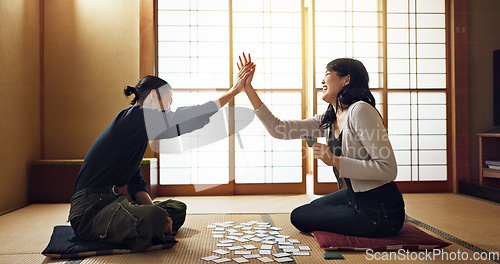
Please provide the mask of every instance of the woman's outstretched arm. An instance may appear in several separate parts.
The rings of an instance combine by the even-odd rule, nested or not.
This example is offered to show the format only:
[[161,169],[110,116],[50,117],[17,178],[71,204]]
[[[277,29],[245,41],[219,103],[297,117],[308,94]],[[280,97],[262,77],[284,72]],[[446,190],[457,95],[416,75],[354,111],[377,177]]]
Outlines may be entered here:
[[320,127],[321,121],[321,116],[316,116],[311,118],[300,120],[281,120],[273,115],[262,101],[251,83],[255,72],[255,64],[252,62],[250,53],[247,57],[243,52],[243,58],[239,57],[240,62],[237,64],[240,71],[245,70],[245,67],[251,67],[253,70],[246,80],[244,89],[255,111],[254,112],[261,121],[271,136],[280,139],[298,139],[307,136],[320,137],[324,136],[324,130]]

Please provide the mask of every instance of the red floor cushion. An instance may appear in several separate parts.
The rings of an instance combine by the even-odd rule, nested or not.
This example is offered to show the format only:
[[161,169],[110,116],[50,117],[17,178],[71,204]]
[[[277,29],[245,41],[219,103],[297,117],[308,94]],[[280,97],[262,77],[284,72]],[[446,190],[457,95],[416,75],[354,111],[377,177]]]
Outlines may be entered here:
[[365,251],[369,249],[376,251],[396,251],[401,249],[416,250],[434,249],[448,246],[452,244],[449,243],[426,233],[418,228],[406,222],[397,236],[384,238],[369,238],[348,236],[322,231],[314,231],[313,234],[322,249],[336,251]]

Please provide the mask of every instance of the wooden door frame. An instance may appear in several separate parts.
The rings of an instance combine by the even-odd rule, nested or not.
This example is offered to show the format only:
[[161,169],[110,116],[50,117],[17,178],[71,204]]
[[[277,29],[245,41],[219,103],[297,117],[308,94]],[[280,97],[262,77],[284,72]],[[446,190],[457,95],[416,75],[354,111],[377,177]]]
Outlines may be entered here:
[[[457,192],[460,181],[470,182],[469,110],[468,97],[469,89],[468,66],[468,43],[467,0],[446,0],[446,14],[447,84],[449,88],[447,92],[448,146],[448,181],[416,182],[396,182],[402,192]],[[305,178],[307,173],[307,160],[303,160],[303,182],[299,184],[291,183],[249,184],[234,184],[234,177],[227,186],[223,185],[208,189],[204,186],[205,191],[197,192],[194,185],[165,186],[159,186],[159,195],[222,195],[245,194],[296,193],[305,193]],[[158,50],[158,20],[157,16],[158,0],[139,0],[139,45],[140,77],[150,74],[158,75],[158,62],[157,58]],[[336,183],[317,183],[317,170],[314,170],[314,183],[315,193],[322,194],[338,190]],[[159,158],[158,154],[148,149],[146,156]],[[317,169],[317,161],[315,160],[312,167]],[[313,105],[313,111],[316,111],[316,105]],[[457,107],[457,102],[460,102],[460,107]],[[315,102],[316,96],[312,96]],[[311,22],[314,23],[314,16]]]

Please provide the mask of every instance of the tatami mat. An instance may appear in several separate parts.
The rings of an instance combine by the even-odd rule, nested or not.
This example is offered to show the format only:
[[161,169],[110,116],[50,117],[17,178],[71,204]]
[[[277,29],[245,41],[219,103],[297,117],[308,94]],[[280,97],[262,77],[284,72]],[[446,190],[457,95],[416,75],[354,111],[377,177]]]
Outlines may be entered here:
[[[263,220],[260,214],[230,214],[224,215],[218,214],[216,215],[188,215],[185,223],[175,238],[180,242],[172,248],[164,250],[145,253],[129,254],[125,255],[103,256],[87,258],[80,263],[83,264],[90,264],[119,263],[124,264],[131,263],[164,263],[175,264],[198,263],[209,263],[200,258],[216,254],[211,251],[218,249],[215,244],[219,239],[214,239],[211,233],[212,229],[207,229],[207,225],[217,222],[233,221],[236,223],[242,223],[254,220],[259,221]],[[251,244],[251,242],[242,243],[236,241],[233,245]],[[228,258],[237,257],[231,253],[223,256]],[[254,258],[250,263],[263,263]]]
[[[289,215],[279,214],[273,214],[271,217],[275,225],[284,228],[281,232],[283,234],[289,235],[300,240],[302,245],[306,245],[312,247],[311,256],[294,256],[295,262],[298,264],[307,264],[312,263],[316,264],[327,263],[343,263],[347,264],[354,263],[415,263],[428,263],[425,261],[414,260],[408,259],[404,259],[397,255],[390,260],[382,260],[382,256],[375,257],[374,255],[369,255],[364,252],[342,252],[332,251],[328,253],[341,253],[345,260],[325,260],[323,256],[326,251],[320,248],[315,238],[311,235],[299,232],[290,222]],[[473,256],[473,251],[467,249],[456,244],[451,245],[443,250],[448,253],[465,252],[471,257]],[[444,259],[439,256],[427,262],[437,264],[444,263],[457,263],[457,260]],[[463,263],[496,263],[492,261],[474,261],[470,260]],[[432,235],[444,239],[424,229],[419,228]],[[447,242],[453,243],[451,240]]]
[[[171,249],[143,253],[86,258],[80,263],[210,263],[200,260],[201,257],[212,255],[211,251],[216,249],[215,241],[206,227],[210,223],[227,221],[244,222],[252,220],[266,221],[262,218],[270,218],[274,224],[283,228],[282,233],[296,238],[313,249],[310,256],[295,256],[296,263],[367,263],[378,262],[374,260],[368,261],[365,253],[356,253],[342,252],[346,260],[323,260],[324,251],[319,248],[314,238],[298,232],[290,223],[289,213],[293,208],[319,197],[308,195],[294,195],[284,196],[274,195],[268,196],[180,197],[174,197],[188,204],[188,215],[186,223],[177,236],[179,243]],[[458,194],[404,194],[408,214],[424,223],[471,244],[494,253],[500,252],[498,220],[500,216],[500,205],[494,203]],[[0,216],[0,263],[37,263],[68,264],[64,261],[49,259],[40,254],[47,245],[55,225],[70,225],[66,221],[70,204],[33,204],[21,209]],[[472,257],[471,251],[459,245],[454,244],[444,250],[449,253],[466,252]],[[446,261],[437,258],[433,263],[457,263],[457,261]],[[420,261],[404,261],[400,259],[396,263],[423,263]],[[490,261],[480,261],[480,263],[495,263]],[[475,263],[469,260],[459,263]],[[261,263],[254,259],[252,263]],[[427,233],[435,234],[422,228]]]
[[69,204],[34,204],[1,216],[0,219],[0,235],[0,255],[31,254],[38,254],[44,250],[50,239],[54,226],[59,225],[70,225],[66,221],[69,210]]
[[479,247],[492,252],[500,252],[500,227],[498,224],[500,217],[500,205],[495,203],[459,194],[443,193],[438,193],[434,194],[404,194],[407,214],[414,217],[420,221],[425,223]]

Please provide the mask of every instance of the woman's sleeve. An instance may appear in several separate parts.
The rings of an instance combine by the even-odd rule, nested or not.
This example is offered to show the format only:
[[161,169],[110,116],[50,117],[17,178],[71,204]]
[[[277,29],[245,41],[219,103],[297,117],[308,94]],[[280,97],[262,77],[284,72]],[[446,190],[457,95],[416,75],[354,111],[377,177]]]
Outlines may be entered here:
[[[364,180],[380,180],[393,181],[397,175],[397,165],[392,147],[388,137],[387,131],[377,110],[370,105],[365,103],[359,103],[352,106],[353,108],[349,116],[349,122],[346,127],[349,131],[343,134],[355,138],[346,138],[346,140],[358,140],[362,145],[361,148],[354,148],[350,149],[349,143],[347,146],[347,154],[340,159],[339,170],[342,178],[346,178]],[[363,152],[359,150],[362,148],[366,149],[367,157],[360,157],[361,159],[350,158],[349,152],[356,151],[355,156],[360,156]]]
[[175,111],[161,110],[150,108],[144,108],[144,118],[148,140],[156,140],[176,137],[183,134],[191,132],[204,126],[209,122],[209,118],[218,111],[218,107],[215,102],[210,101],[204,104],[184,107],[180,107]]
[[311,118],[300,120],[281,120],[273,115],[264,103],[261,107],[254,111],[257,116],[261,121],[271,136],[275,138],[282,139],[297,139],[305,137],[303,136],[324,137],[324,130],[321,126],[321,120],[322,116],[315,116]]

